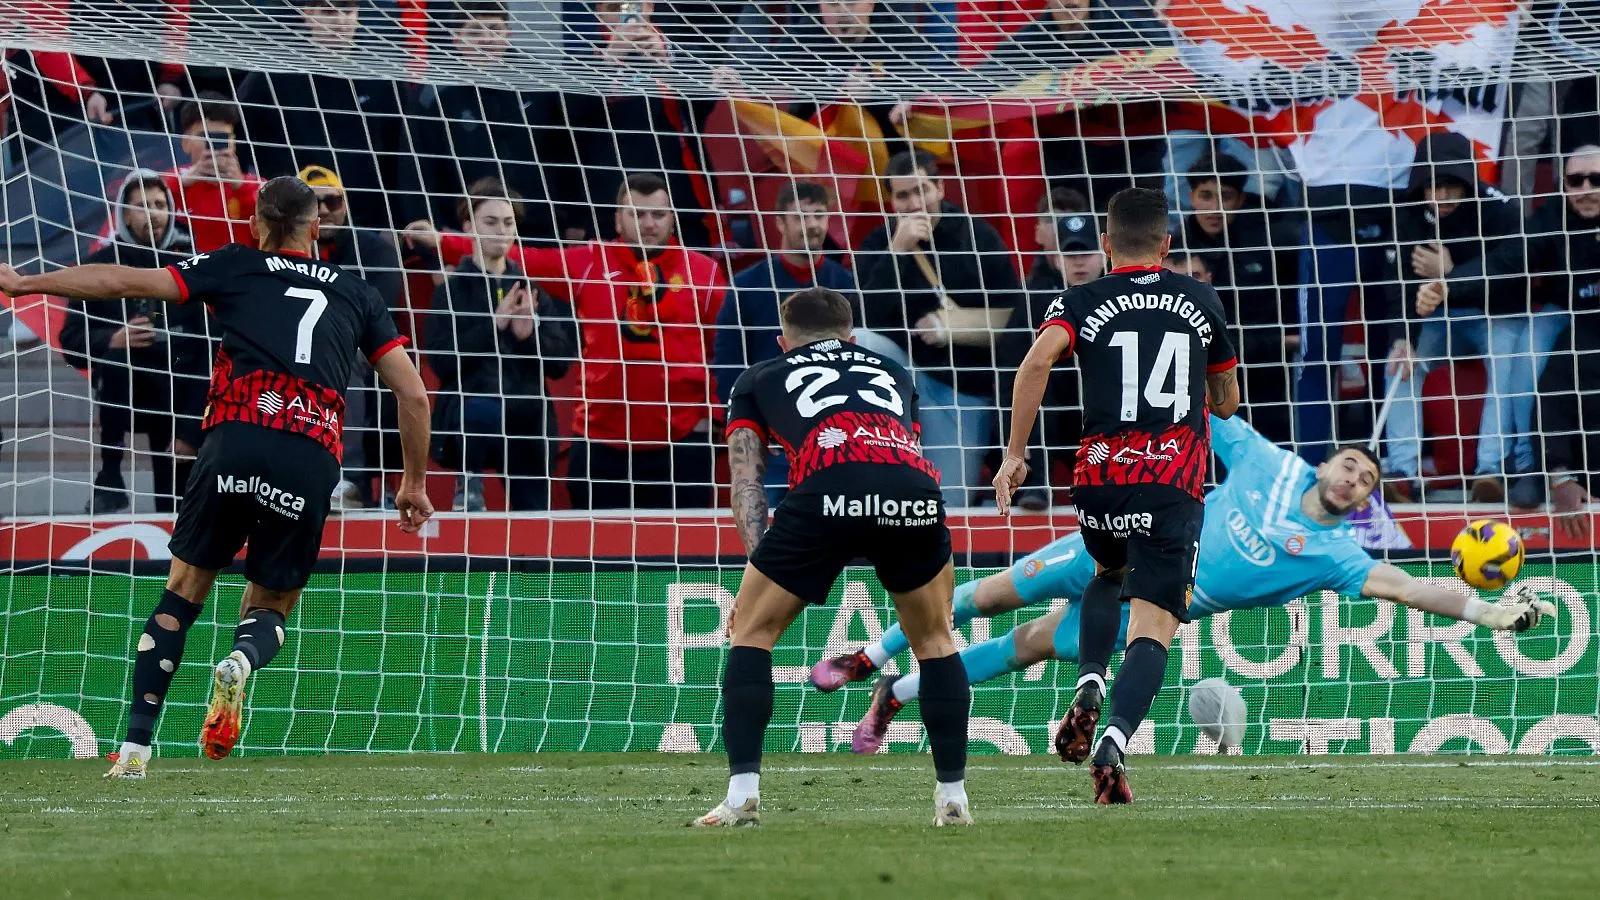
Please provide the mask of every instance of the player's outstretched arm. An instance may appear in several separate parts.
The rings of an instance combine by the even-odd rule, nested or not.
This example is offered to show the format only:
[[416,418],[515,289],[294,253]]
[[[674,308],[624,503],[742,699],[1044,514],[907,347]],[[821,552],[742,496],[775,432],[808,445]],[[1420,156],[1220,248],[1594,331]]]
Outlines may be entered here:
[[1233,366],[1221,371],[1207,374],[1207,405],[1212,414],[1223,419],[1231,418],[1235,413],[1240,403],[1240,391],[1237,376],[1237,367]]
[[731,506],[736,526],[748,556],[753,553],[768,525],[768,506],[764,483],[767,449],[765,442],[757,432],[750,428],[736,428],[728,436],[731,485]]
[[183,292],[175,276],[166,269],[146,269],[107,264],[87,264],[36,275],[21,275],[8,265],[0,265],[0,291],[12,297],[33,294],[45,294],[87,300],[108,300],[135,297],[174,302],[183,300]]
[[1464,591],[1429,584],[1390,564],[1379,564],[1370,571],[1362,590],[1363,596],[1395,602],[1408,607],[1462,621],[1467,621],[1492,630],[1524,631],[1537,626],[1544,616],[1554,616],[1557,610],[1552,603],[1538,598],[1532,590],[1520,585],[1507,592],[1505,603],[1490,603]]
[[997,508],[1003,515],[1008,513],[1010,498],[1027,477],[1028,441],[1046,389],[1052,368],[1062,355],[1071,349],[1074,334],[1068,327],[1046,327],[1038,336],[1018,369],[1013,388],[1011,424],[1005,459],[993,482],[996,489]]
[[398,408],[398,425],[401,438],[403,465],[402,479],[394,500],[402,515],[401,528],[409,532],[417,531],[434,511],[425,491],[425,477],[430,439],[430,409],[425,384],[403,347],[395,346],[374,362],[374,367],[386,386],[395,394]]

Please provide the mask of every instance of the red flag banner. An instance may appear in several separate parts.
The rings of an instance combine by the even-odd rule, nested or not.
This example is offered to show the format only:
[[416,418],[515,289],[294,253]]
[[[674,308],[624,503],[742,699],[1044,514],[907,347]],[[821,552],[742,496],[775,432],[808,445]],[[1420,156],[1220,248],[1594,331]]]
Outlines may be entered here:
[[1498,152],[1521,13],[1517,0],[1425,0],[1405,10],[1364,0],[1326,0],[1314,4],[1293,0],[1168,0],[1161,13],[1174,38],[1175,47],[1123,53],[1028,78],[990,96],[976,99],[928,98],[915,104],[907,128],[917,141],[949,140],[966,130],[1019,119],[1057,115],[1088,106],[1192,96],[1196,108],[1185,112],[1182,99],[1168,107],[1169,116],[1203,113],[1213,132],[1267,137],[1288,148],[1307,184],[1350,183],[1397,187],[1407,179],[1414,143],[1432,131],[1451,130],[1472,139],[1489,178]]

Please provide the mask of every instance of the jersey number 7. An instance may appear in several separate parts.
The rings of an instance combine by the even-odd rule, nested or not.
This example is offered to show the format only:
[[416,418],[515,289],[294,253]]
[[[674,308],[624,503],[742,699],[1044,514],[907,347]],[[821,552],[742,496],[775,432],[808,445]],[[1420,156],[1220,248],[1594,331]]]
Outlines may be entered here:
[[329,304],[328,298],[322,290],[311,288],[289,287],[284,294],[288,297],[310,301],[297,326],[294,363],[310,363],[313,337],[315,327]]

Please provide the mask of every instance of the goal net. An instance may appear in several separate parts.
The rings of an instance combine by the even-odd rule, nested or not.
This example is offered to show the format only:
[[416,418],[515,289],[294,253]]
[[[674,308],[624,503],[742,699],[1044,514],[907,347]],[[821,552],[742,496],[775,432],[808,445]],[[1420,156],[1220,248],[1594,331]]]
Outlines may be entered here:
[[[743,568],[721,443],[727,390],[747,366],[776,354],[777,301],[815,283],[851,297],[861,342],[915,370],[926,454],[940,467],[961,582],[986,576],[1077,528],[1066,490],[1081,421],[1078,376],[1066,366],[1053,375],[1018,515],[999,518],[987,485],[1001,456],[1014,373],[1051,298],[1106,272],[1098,241],[1109,196],[1130,185],[1163,189],[1173,209],[1169,267],[1211,281],[1224,301],[1241,365],[1245,420],[1313,465],[1339,444],[1372,446],[1384,459],[1384,487],[1352,524],[1371,553],[1450,585],[1449,543],[1470,519],[1510,520],[1529,551],[1524,576],[1559,606],[1555,622],[1513,637],[1322,589],[1286,605],[1216,615],[1183,627],[1165,687],[1134,749],[1164,753],[1214,750],[1185,713],[1187,685],[1220,674],[1242,689],[1250,711],[1245,752],[1592,752],[1600,747],[1588,439],[1596,427],[1600,215],[1600,105],[1593,3],[1497,0],[1063,0],[773,3],[335,2],[0,2],[0,148],[6,263],[28,272],[99,260],[162,266],[248,237],[260,180],[297,173],[320,194],[321,254],[374,284],[413,343],[435,407],[428,490],[440,512],[420,536],[402,535],[387,508],[401,467],[393,406],[365,370],[338,412],[347,450],[321,557],[279,658],[253,681],[242,752],[715,750],[726,618]],[[121,740],[136,640],[161,591],[218,335],[202,309],[6,296],[0,382],[0,757],[96,756]],[[825,695],[804,684],[810,664],[881,636],[893,609],[869,570],[854,568],[779,644],[770,750],[839,751],[869,702],[865,684]],[[975,688],[972,736],[978,750],[1043,753],[1070,699],[1072,676],[1047,663]],[[164,756],[193,753],[208,667],[227,650],[243,579],[229,572],[193,631],[156,737]],[[1236,553],[1265,569],[1303,549],[1304,535],[1243,524],[1200,560]],[[964,646],[1046,611],[1037,608],[961,627]],[[890,729],[891,750],[926,748],[911,712]],[[776,455],[767,474],[775,498],[787,477]],[[1451,285],[1440,309],[1424,285]]]

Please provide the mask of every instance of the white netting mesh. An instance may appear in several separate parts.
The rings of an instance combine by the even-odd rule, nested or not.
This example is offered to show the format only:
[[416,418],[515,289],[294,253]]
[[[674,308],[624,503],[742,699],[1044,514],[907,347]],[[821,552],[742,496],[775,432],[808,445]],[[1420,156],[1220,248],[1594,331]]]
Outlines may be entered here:
[[[720,507],[726,489],[715,430],[728,386],[745,366],[774,353],[775,299],[811,279],[846,290],[862,308],[863,340],[895,348],[918,370],[927,443],[955,508],[986,505],[1015,366],[1049,297],[1104,270],[1092,239],[1109,195],[1130,184],[1164,187],[1174,204],[1175,266],[1209,275],[1224,295],[1244,368],[1245,414],[1260,431],[1316,460],[1334,440],[1377,444],[1391,502],[1426,500],[1370,543],[1440,550],[1472,509],[1517,521],[1536,549],[1592,549],[1548,513],[1582,508],[1593,410],[1600,262],[1600,156],[1573,152],[1600,142],[1594,3],[1227,0],[886,3],[413,3],[0,2],[0,45],[6,49],[3,206],[8,262],[30,271],[119,254],[153,265],[190,250],[142,230],[158,193],[196,251],[244,237],[256,179],[324,167],[331,256],[373,281],[419,346],[436,403],[433,497],[447,515],[433,545],[396,544],[379,511],[400,467],[391,411],[366,376],[351,398],[342,503],[360,508],[330,532],[326,574],[283,696],[261,701],[282,729],[257,728],[257,745],[274,749],[708,746],[715,699],[717,603],[726,603],[737,542],[696,513],[601,532],[574,505],[618,511]],[[128,635],[158,586],[141,566],[54,583],[23,573],[127,556],[116,534],[159,549],[182,475],[170,448],[196,442],[209,324],[137,303],[84,310],[42,298],[11,298],[0,505],[18,565],[11,567],[0,705],[81,696],[97,730],[115,726]],[[1280,613],[1205,625],[1183,678],[1222,671],[1268,680],[1251,701],[1262,750],[1308,717],[1355,723],[1351,749],[1404,747],[1424,726],[1492,701],[1506,741],[1544,739],[1550,716],[1594,714],[1593,693],[1560,678],[1594,656],[1564,624],[1543,663],[1476,637],[1470,666],[1417,619],[1314,603],[1317,628]],[[1078,387],[1070,372],[1053,384],[1028,505],[1064,511]],[[1002,748],[1038,747],[1060,697],[1035,672],[979,697]],[[814,613],[780,660],[792,680],[820,653],[855,646],[888,618],[857,584],[840,612]],[[1037,548],[1071,521],[1019,531],[977,510],[956,528],[963,561],[986,567]],[[833,747],[860,703],[792,695],[778,717],[797,747]],[[540,289],[532,335],[504,339],[492,314],[514,279]],[[618,209],[619,188],[640,173],[664,177],[670,220]],[[459,216],[468,185],[494,176],[522,196],[511,222],[493,203]],[[1158,706],[1156,747],[1193,747],[1171,691]],[[891,249],[900,223],[939,211],[925,254]],[[1593,608],[1591,572],[1561,565],[1548,573],[1573,586],[1573,613]],[[1448,313],[1422,314],[1418,288],[1451,269]],[[663,220],[687,250],[643,266],[630,246],[664,241]],[[922,151],[931,179],[883,177],[896,153]],[[1398,680],[1400,657],[1448,684],[1421,694]],[[511,281],[489,280],[510,236]],[[1422,364],[1410,378],[1385,373],[1408,352]],[[556,510],[551,520],[490,514]]]

